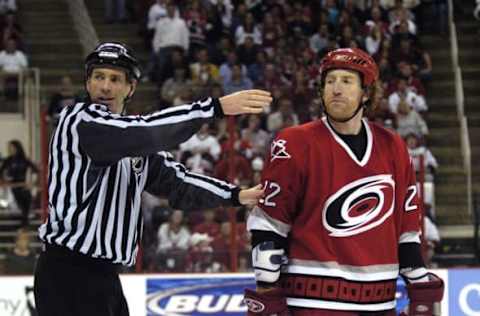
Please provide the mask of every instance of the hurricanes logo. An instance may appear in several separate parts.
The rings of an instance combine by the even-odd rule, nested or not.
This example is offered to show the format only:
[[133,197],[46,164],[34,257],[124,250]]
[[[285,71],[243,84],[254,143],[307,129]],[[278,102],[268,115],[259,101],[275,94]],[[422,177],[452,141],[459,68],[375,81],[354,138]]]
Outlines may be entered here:
[[393,213],[394,205],[395,185],[391,175],[385,174],[360,179],[346,185],[339,190],[327,199],[323,211],[323,223],[325,227],[330,233],[329,235],[333,237],[346,237],[358,234],[374,228],[382,223]]
[[272,141],[271,148],[271,157],[270,161],[272,161],[276,159],[287,159],[291,158],[290,154],[288,153],[286,149],[286,145],[287,141],[282,139],[280,139]]

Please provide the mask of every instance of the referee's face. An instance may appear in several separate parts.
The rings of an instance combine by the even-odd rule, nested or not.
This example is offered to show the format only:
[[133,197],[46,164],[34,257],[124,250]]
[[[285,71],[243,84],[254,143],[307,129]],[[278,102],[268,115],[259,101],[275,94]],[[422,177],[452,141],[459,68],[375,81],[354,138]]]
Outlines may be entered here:
[[93,102],[106,105],[110,110],[111,112],[120,114],[122,111],[125,98],[132,95],[136,86],[136,81],[128,82],[126,74],[124,70],[112,68],[94,68],[90,76],[87,80],[86,87],[89,94]]

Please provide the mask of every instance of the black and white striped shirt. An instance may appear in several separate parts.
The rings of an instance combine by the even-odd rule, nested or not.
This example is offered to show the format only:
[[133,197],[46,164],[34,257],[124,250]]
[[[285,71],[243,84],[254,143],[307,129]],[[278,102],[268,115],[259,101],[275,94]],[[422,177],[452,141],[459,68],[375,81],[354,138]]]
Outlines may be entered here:
[[208,99],[203,101],[171,108],[146,116],[123,116],[111,113],[105,105],[78,103],[63,110],[56,130],[50,144],[48,192],[49,198],[49,215],[46,222],[39,229],[40,237],[45,243],[62,246],[95,258],[101,258],[126,265],[134,265],[137,251],[137,242],[142,234],[143,220],[140,209],[141,194],[144,190],[156,195],[167,196],[171,206],[183,210],[213,207],[223,205],[239,205],[238,196],[239,189],[235,186],[216,179],[188,172],[184,166],[174,161],[169,153],[165,152],[188,139],[205,123],[212,121],[214,117],[223,115],[218,99]]

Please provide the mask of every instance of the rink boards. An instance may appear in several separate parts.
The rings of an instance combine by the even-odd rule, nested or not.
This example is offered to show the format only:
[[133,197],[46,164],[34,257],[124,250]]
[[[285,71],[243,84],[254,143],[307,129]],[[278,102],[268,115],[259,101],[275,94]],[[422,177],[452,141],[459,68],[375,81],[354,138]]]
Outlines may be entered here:
[[[246,308],[242,301],[244,288],[254,288],[253,274],[132,274],[121,276],[122,283],[132,316],[155,316],[159,315],[178,316],[201,316],[208,315],[217,316],[221,315],[236,316],[245,315]],[[453,269],[433,271],[446,281],[446,290],[444,299],[442,303],[442,316],[480,316],[480,269]],[[29,276],[19,277],[0,277],[0,316],[31,316],[30,309],[35,307],[32,290],[33,284],[33,277]],[[397,310],[403,308],[408,302],[403,281],[399,280],[397,284]]]

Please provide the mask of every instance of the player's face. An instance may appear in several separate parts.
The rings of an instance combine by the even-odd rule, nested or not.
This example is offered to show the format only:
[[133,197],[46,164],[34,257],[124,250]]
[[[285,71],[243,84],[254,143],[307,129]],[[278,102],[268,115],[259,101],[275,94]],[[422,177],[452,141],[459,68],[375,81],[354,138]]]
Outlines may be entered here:
[[361,84],[360,75],[354,71],[339,69],[329,71],[325,78],[325,83],[323,91],[323,98],[327,113],[335,120],[341,121],[342,120],[347,119],[353,115],[360,103],[364,94]]
[[130,82],[127,79],[126,74],[123,70],[111,68],[94,68],[90,76],[87,81],[86,86],[88,92],[93,102],[107,105],[111,112],[119,114],[122,112],[124,100],[128,95],[132,94],[135,89],[136,81]]

